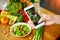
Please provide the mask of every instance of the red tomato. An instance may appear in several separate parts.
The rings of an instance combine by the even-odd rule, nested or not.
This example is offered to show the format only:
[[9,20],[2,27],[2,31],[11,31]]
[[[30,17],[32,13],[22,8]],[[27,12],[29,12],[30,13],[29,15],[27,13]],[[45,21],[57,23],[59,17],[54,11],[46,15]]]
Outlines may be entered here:
[[20,10],[20,14],[23,14],[24,12],[24,10]]
[[29,21],[29,18],[28,17],[24,17],[24,21],[27,22]]
[[26,13],[21,14],[25,17],[27,17]]
[[28,17],[24,11],[25,10],[20,10],[20,14],[22,14],[24,18],[24,21],[27,22],[28,22],[29,18]]

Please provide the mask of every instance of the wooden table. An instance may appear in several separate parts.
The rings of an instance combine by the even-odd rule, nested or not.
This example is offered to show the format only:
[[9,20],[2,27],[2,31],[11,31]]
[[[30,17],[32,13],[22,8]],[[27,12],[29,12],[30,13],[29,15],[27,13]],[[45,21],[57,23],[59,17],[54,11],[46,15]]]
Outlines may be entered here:
[[[31,40],[33,36],[35,30],[33,29],[31,33],[31,34],[26,37],[22,38],[15,37],[10,34],[9,29],[10,31],[10,26],[8,25],[3,25],[3,27],[1,23],[0,26],[0,40]],[[59,28],[60,25],[54,24],[55,25],[46,26],[44,29],[44,31],[43,40],[55,40],[60,34],[60,26]],[[52,14],[53,15],[55,14],[41,7],[40,9],[41,13]]]

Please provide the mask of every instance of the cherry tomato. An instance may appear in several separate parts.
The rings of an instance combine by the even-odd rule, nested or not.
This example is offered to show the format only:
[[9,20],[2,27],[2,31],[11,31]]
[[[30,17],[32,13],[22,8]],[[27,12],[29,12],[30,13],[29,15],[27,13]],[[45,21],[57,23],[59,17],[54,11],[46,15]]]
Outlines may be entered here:
[[21,14],[25,17],[27,17],[26,13]]
[[20,14],[23,14],[24,12],[24,10],[20,10]]
[[24,21],[27,22],[29,21],[29,18],[28,17],[24,17]]
[[26,22],[28,22],[29,18],[28,17],[24,11],[25,10],[20,10],[20,14],[22,14],[24,18],[22,19]]

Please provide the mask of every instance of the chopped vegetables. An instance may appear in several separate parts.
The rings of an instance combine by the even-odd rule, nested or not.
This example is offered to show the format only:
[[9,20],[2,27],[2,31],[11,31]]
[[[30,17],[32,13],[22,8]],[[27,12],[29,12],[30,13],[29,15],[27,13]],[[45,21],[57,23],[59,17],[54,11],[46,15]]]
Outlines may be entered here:
[[42,40],[42,36],[44,28],[42,25],[40,28],[36,29],[35,34],[34,32],[34,36],[32,40]]
[[15,35],[19,36],[23,36],[28,34],[30,31],[30,30],[27,25],[23,24],[21,24],[13,27],[11,32]]

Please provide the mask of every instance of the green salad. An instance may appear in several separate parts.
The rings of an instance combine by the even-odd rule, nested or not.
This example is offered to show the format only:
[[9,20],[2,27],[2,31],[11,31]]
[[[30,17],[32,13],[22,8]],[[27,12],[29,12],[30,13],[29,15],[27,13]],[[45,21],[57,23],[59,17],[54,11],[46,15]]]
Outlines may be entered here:
[[14,35],[21,36],[27,35],[30,31],[30,30],[27,25],[20,24],[22,25],[15,26],[12,28],[12,32]]

